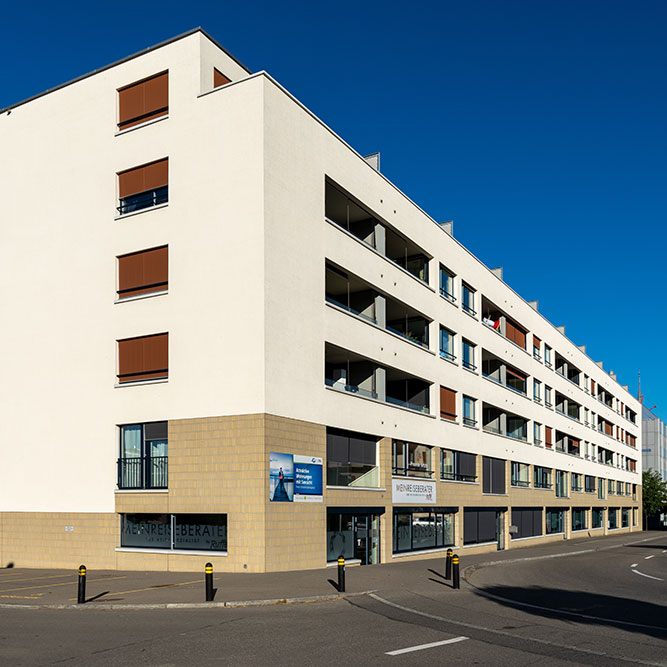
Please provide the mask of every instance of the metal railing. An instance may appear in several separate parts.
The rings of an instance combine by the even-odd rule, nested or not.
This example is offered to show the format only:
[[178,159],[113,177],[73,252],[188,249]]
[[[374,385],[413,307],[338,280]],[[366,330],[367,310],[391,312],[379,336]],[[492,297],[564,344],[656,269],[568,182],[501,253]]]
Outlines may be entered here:
[[457,357],[453,354],[445,350],[441,349],[440,350],[440,356],[446,359],[451,361],[455,361]]
[[119,458],[117,463],[118,467],[118,489],[168,489],[168,456],[156,456],[154,457],[141,457]]
[[453,303],[456,301],[456,297],[452,294],[450,293],[442,287],[440,287],[440,295],[447,299],[448,300]]
[[120,204],[117,209],[121,215],[166,203],[168,200],[168,185],[133,194],[120,198]]

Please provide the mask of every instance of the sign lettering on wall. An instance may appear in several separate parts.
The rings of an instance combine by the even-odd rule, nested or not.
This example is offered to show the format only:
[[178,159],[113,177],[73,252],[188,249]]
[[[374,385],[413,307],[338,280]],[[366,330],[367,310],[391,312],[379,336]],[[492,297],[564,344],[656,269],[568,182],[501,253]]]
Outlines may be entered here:
[[431,481],[404,480],[392,479],[392,501],[395,503],[436,504],[436,483]]

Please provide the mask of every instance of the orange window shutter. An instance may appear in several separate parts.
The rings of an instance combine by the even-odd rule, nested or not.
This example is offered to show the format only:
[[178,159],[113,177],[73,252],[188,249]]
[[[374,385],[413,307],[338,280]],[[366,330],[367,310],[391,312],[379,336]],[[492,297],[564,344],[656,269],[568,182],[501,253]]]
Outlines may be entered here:
[[121,199],[129,196],[166,185],[168,185],[168,158],[160,160],[124,171],[118,174],[119,182],[119,196]]
[[141,338],[130,339],[118,341],[119,382],[121,383],[136,380],[138,376],[144,369],[143,343]]
[[146,379],[158,377],[166,377],[168,370],[168,333],[143,338],[143,350]]
[[441,415],[448,418],[456,418],[456,392],[444,387],[440,387]]
[[226,84],[231,82],[231,79],[230,79],[216,68],[214,68],[214,87],[218,87]]
[[552,428],[550,427],[545,427],[545,442],[548,446],[553,444],[552,439]]
[[164,115],[168,112],[168,71],[135,83],[118,90],[119,98],[119,129],[126,129]]

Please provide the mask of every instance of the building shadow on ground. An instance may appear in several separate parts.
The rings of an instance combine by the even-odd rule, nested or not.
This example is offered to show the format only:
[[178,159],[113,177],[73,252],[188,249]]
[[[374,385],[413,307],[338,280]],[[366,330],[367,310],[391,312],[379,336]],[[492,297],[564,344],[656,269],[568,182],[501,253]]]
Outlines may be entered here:
[[[667,640],[667,607],[659,604],[610,595],[537,586],[523,587],[495,585],[472,588],[476,594],[489,598],[501,605],[518,608],[524,612],[545,618],[557,619],[585,625],[613,627],[630,632],[638,633],[663,640]],[[656,598],[660,596],[662,589],[656,588]]]

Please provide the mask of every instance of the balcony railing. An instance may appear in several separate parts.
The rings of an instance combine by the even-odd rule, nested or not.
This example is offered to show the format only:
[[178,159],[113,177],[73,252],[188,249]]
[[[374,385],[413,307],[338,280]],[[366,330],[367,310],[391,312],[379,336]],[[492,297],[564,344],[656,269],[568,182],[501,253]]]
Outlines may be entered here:
[[511,481],[511,486],[518,487],[529,487],[531,483],[527,480],[526,480],[515,479]]
[[377,399],[379,395],[375,392],[353,385],[349,385],[339,380],[334,380],[329,378],[325,378],[325,384],[329,387],[341,391],[358,394],[365,397],[373,399]]
[[376,319],[350,307],[327,295],[325,298],[326,302],[331,304],[356,316],[375,324],[376,323]]
[[117,208],[121,215],[140,210],[156,206],[168,202],[168,185],[159,187],[127,196],[120,199],[120,204]]
[[396,398],[390,396],[386,396],[386,402],[390,404],[395,405],[426,414],[429,414],[429,410],[428,406],[417,404],[404,400]]
[[164,489],[168,488],[168,456],[157,456],[153,457],[142,457],[118,458],[118,489]]

